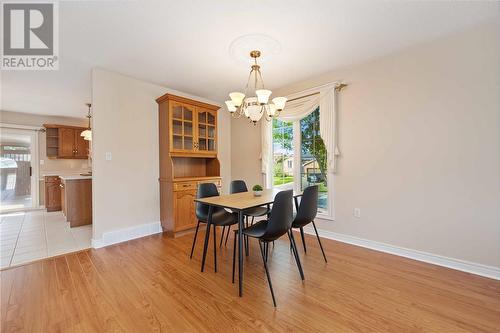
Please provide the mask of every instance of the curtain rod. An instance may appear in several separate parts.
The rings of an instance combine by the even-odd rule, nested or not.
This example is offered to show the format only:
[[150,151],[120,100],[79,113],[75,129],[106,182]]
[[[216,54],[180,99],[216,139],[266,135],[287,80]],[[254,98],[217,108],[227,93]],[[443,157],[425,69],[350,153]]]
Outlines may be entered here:
[[[304,98],[320,94],[319,92],[314,92],[316,93],[313,93],[291,99],[286,102],[290,102]],[[343,88],[347,87],[348,85],[344,83],[336,83],[335,90],[337,92],[341,92]],[[311,88],[306,90],[319,89],[319,88],[327,86],[331,84],[330,82],[329,84],[327,84]],[[300,94],[300,92],[296,93],[293,94]]]

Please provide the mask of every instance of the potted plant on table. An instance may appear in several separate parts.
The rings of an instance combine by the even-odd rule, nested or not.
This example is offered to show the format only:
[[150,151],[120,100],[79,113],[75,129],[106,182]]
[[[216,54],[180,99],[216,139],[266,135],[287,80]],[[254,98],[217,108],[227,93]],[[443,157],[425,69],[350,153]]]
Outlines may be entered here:
[[258,185],[254,185],[252,189],[254,194],[254,196],[261,196],[262,194],[263,189],[262,186],[257,184]]

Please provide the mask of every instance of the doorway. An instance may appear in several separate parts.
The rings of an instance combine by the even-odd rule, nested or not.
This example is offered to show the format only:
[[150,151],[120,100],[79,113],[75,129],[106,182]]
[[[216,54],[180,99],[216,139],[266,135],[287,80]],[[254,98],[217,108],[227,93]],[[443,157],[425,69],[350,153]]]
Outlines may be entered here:
[[38,136],[36,130],[28,129],[18,129],[1,127],[0,133],[0,212],[9,212],[27,210],[39,207],[38,196],[39,192],[38,187]]

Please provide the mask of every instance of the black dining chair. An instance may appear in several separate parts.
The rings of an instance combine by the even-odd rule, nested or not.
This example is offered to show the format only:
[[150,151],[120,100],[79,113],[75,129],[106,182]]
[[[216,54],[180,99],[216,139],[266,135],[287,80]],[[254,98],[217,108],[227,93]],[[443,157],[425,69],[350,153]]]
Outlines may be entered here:
[[[250,208],[243,211],[244,216],[246,221],[245,224],[247,228],[249,225],[249,217],[252,217],[251,224],[252,226],[255,218],[265,216],[271,211],[268,207],[253,207],[255,208]],[[244,180],[233,180],[230,184],[230,193],[232,194],[237,193],[248,192],[247,186]],[[228,226],[224,244],[227,245],[227,242],[230,231],[231,226]],[[222,247],[222,241],[224,237],[225,228],[224,226],[222,233],[221,241],[219,246]],[[246,253],[248,256],[248,240],[246,237],[245,244]]]
[[314,221],[316,217],[317,213],[318,199],[318,195],[319,187],[316,185],[313,186],[310,186],[305,189],[301,198],[300,205],[297,205],[297,198],[295,198],[297,208],[297,212],[292,223],[292,228],[300,230],[304,251],[306,254],[307,252],[303,227],[310,223],[313,225],[325,262],[328,262],[316,227]]
[[[268,220],[260,221],[242,230],[244,236],[255,238],[259,240],[259,246],[266,274],[274,305],[276,308],[276,302],[267,263],[267,256],[269,247],[269,243],[274,241],[286,234],[289,238],[297,266],[302,280],[304,280],[304,276],[297,250],[295,241],[291,229],[291,225],[293,218],[293,190],[280,191],[275,197],[272,209]],[[234,284],[235,270],[236,243],[237,233],[235,230],[235,236],[233,252],[233,260],[232,281]]]
[[[207,223],[206,233],[206,237],[210,238],[210,228],[213,224],[214,264],[215,272],[217,272],[216,245],[216,226],[229,226],[237,223],[237,215],[226,211],[225,209],[218,207],[212,207],[212,218],[210,226],[208,223],[208,218],[210,207],[209,205],[196,202],[196,216],[198,220],[191,251],[190,258],[192,258],[200,223]],[[219,195],[216,185],[212,183],[203,183],[198,185],[197,198],[205,198]],[[204,248],[202,266],[202,272],[207,249],[206,245]]]

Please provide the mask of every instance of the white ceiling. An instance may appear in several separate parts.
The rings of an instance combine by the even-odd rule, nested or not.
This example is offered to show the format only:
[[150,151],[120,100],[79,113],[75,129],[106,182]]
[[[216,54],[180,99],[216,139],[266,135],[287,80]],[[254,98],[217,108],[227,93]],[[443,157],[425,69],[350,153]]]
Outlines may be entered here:
[[498,16],[498,2],[364,1],[216,0],[171,1],[65,1],[60,3],[60,71],[3,71],[2,77],[3,110],[53,115],[85,116],[87,109],[84,103],[90,101],[90,69],[95,66],[111,69],[127,75],[196,95],[222,102],[230,91],[243,88],[249,68],[231,58],[229,48],[232,41],[241,35],[259,33],[271,36],[281,44],[281,52],[266,61],[262,67],[266,85],[272,89],[318,74],[383,55],[405,47],[436,38]]

